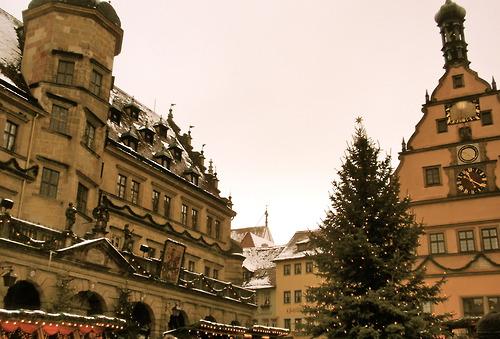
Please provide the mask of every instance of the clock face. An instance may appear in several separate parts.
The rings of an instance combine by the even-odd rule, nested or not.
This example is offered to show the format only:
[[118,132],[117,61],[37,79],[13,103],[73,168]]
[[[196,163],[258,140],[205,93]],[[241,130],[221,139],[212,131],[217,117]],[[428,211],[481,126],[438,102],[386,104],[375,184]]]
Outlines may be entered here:
[[475,194],[487,190],[487,177],[485,173],[481,169],[474,167],[469,167],[464,169],[458,174],[456,182],[458,191],[465,194]]
[[480,119],[480,110],[479,103],[478,99],[470,101],[462,101],[456,102],[452,104],[445,105],[445,110],[448,124],[453,124],[462,123],[466,122]]
[[472,145],[463,145],[465,146],[460,147],[458,151],[458,157],[460,161],[464,163],[468,163],[473,162],[477,160],[479,155],[479,151],[476,146]]

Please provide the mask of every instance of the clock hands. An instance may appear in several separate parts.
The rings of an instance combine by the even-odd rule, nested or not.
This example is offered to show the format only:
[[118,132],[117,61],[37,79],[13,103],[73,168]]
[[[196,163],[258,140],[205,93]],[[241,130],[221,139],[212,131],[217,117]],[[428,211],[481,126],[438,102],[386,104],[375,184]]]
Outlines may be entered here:
[[471,177],[469,172],[465,172],[466,177],[467,177],[469,182],[473,184],[475,186],[481,187],[482,188],[486,187],[486,184],[484,183],[480,183],[476,181]]

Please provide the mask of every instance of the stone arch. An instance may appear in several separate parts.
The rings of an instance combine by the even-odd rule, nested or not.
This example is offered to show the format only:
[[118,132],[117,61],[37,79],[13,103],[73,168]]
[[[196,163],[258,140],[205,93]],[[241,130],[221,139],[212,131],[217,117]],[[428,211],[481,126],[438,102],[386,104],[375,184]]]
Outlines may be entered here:
[[131,316],[133,321],[137,323],[139,331],[139,335],[145,338],[150,338],[151,330],[154,329],[154,314],[151,308],[146,304],[142,302],[133,302],[132,312]]
[[93,291],[87,290],[85,291],[81,291],[79,292],[71,298],[71,307],[74,313],[84,315],[88,315],[105,314],[106,310],[106,305],[105,301],[102,296]]
[[18,309],[22,309],[37,310],[41,309],[41,301],[40,294],[39,290],[36,285],[29,281],[25,280],[22,280],[17,282],[9,288],[5,297],[4,298],[4,308],[9,310]]
[[189,320],[187,315],[186,312],[177,306],[172,307],[172,312],[170,318],[169,317],[168,328],[170,330],[175,329],[187,326],[189,324]]

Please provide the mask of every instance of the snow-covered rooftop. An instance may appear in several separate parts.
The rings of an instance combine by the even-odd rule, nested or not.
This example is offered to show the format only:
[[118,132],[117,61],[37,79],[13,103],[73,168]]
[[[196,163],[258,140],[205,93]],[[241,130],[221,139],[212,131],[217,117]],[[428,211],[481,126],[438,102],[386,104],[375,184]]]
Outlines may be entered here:
[[297,245],[306,245],[309,241],[309,235],[310,231],[297,231],[285,247],[283,251],[274,259],[275,261],[296,259],[304,257],[308,255],[313,255],[314,251],[310,249],[304,250],[299,249]]

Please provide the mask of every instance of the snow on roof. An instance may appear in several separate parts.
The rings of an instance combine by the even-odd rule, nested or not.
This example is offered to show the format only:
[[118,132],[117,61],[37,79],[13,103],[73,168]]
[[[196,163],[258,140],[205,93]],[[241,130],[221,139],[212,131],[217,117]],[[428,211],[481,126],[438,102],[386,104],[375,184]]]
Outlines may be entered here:
[[253,289],[260,289],[273,287],[273,284],[271,283],[271,279],[269,275],[264,275],[266,276],[257,277],[253,277],[248,281],[243,284],[243,287]]
[[16,67],[20,64],[21,60],[21,52],[20,48],[17,34],[16,29],[22,26],[22,23],[6,12],[0,8],[0,65],[5,66],[12,66]]
[[243,262],[243,267],[249,271],[254,272],[261,269],[267,269],[275,267],[276,265],[273,261],[281,252],[284,248],[284,246],[275,246],[273,247],[259,247],[247,248],[243,249],[243,255],[245,256],[245,260]]
[[314,253],[312,250],[300,251],[297,245],[303,244],[307,244],[309,240],[309,231],[297,231],[285,247],[283,251],[274,259],[274,261],[287,260],[301,258]]
[[240,242],[247,233],[251,233],[274,243],[271,233],[268,226],[255,226],[253,227],[249,227],[234,229],[231,232],[231,237],[235,240],[239,242]]
[[255,234],[251,233],[249,233],[252,239],[253,243],[255,247],[267,247],[275,245],[273,243],[273,242],[268,239],[263,238]]

